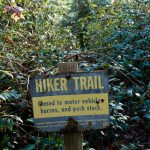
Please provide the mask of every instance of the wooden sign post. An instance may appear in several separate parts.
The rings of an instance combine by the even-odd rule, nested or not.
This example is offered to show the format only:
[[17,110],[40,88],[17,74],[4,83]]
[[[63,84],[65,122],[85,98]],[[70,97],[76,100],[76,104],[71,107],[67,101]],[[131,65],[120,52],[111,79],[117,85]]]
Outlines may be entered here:
[[[77,128],[76,127],[76,131],[71,131],[70,126],[66,127],[69,128],[70,131],[64,131],[64,142],[65,150],[82,150],[82,132],[78,130],[81,130]],[[59,63],[59,73],[67,73],[78,72],[78,63],[76,62],[66,62],[64,63]],[[69,78],[69,73],[68,76]]]
[[109,119],[108,86],[108,81],[107,74],[104,70],[96,72],[78,72],[78,63],[74,62],[70,62],[66,63],[59,63],[59,74],[53,75],[37,76],[31,79],[29,85],[32,98],[33,109],[34,117],[34,124],[39,130],[44,131],[51,132],[62,131],[64,135],[65,146],[65,150],[82,150],[82,130],[97,129],[101,129],[109,125]]

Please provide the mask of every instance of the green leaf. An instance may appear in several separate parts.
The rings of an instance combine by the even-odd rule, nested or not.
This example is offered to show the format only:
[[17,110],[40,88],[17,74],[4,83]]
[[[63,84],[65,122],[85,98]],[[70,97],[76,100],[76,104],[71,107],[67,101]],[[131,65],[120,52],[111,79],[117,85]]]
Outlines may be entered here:
[[51,145],[55,145],[56,143],[56,141],[49,140],[48,138],[44,138],[40,140],[40,143],[44,144],[48,145],[46,144]]
[[3,148],[4,145],[8,145],[7,144],[10,139],[10,138],[6,133],[2,138],[1,142],[0,140],[0,144]]
[[0,72],[1,72],[9,76],[13,79],[13,75],[10,73],[9,72],[9,71],[0,70]]
[[136,122],[140,121],[140,117],[139,116],[135,116],[131,118],[131,121],[138,121]]
[[4,115],[4,117],[10,117],[20,122],[21,123],[23,123],[23,120],[19,117],[15,115]]
[[33,144],[28,144],[25,148],[19,149],[22,150],[35,150],[36,148],[37,147]]
[[33,118],[29,118],[25,120],[28,122],[33,123],[34,122]]
[[150,94],[150,82],[147,86],[147,90]]
[[148,67],[150,67],[150,63],[149,62],[145,62],[144,61],[143,66]]
[[7,101],[5,100],[18,99],[21,97],[21,94],[18,94],[17,91],[13,90],[6,92],[0,94],[0,97],[1,99]]
[[150,113],[146,114],[143,116],[147,119],[150,119]]
[[129,148],[127,146],[123,145],[122,146],[120,150],[129,150]]
[[2,94],[0,94],[0,99],[5,100],[6,100],[5,96]]
[[10,93],[10,95],[16,99],[19,99],[21,96],[21,94],[18,94],[18,92],[14,90],[11,90]]
[[131,150],[136,150],[137,148],[135,144],[130,144],[129,146]]
[[11,132],[13,129],[13,119],[8,119],[7,123],[7,127]]

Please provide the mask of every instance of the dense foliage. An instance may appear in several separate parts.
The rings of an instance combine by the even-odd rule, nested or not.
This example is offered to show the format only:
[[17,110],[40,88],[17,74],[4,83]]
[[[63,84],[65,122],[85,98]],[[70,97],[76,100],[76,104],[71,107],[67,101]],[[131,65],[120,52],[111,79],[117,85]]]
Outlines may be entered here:
[[88,149],[91,147],[97,150],[104,148],[111,149],[131,150],[136,149],[146,149],[150,148],[149,142],[150,138],[149,132],[150,130],[150,35],[149,0],[127,1],[106,1],[102,0],[97,1],[79,0],[36,0],[32,1],[28,0],[4,0],[0,0],[0,68],[0,148],[4,149],[23,149],[27,150],[40,149],[63,149],[63,137],[61,133],[42,133],[33,127],[32,105],[28,87],[30,77],[41,74],[55,74],[58,70],[57,66],[58,62],[65,61],[72,61],[78,56],[79,65],[81,70],[88,71],[100,70],[104,69],[108,71],[109,76],[110,94],[110,118],[111,122],[110,126],[102,130],[93,131],[93,130],[84,132],[84,149]]

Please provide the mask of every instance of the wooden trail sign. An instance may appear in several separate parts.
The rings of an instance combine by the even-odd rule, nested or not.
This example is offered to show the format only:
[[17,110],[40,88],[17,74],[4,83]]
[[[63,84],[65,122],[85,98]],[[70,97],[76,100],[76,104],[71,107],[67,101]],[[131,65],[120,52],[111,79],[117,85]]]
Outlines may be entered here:
[[105,71],[100,71],[98,72],[85,73],[83,72],[66,74],[62,74],[51,76],[38,76],[31,79],[30,84],[30,90],[32,98],[34,118],[34,122],[35,126],[43,131],[57,131],[61,129],[65,128],[69,119],[72,119],[76,121],[80,124],[81,128],[88,129],[90,128],[95,129],[103,128],[109,124],[109,118],[108,95],[108,81],[107,76]]

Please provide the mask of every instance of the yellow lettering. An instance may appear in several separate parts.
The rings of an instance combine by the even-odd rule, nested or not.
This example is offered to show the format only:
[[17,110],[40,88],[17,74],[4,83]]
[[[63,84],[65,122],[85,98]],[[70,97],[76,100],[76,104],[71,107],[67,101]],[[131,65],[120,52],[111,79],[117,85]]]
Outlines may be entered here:
[[73,78],[75,81],[75,89],[78,90],[78,81],[79,77],[73,77]]
[[103,87],[102,84],[101,76],[98,76],[98,85],[99,89],[104,89],[104,85]]
[[38,79],[35,80],[36,92],[39,92]]
[[47,79],[47,85],[48,91],[54,91],[54,87],[52,83],[52,79]]
[[[36,79],[35,82],[36,88],[36,92],[43,92],[42,81],[41,79]],[[40,89],[40,90],[39,91],[39,89]]]
[[62,90],[67,91],[68,90],[67,87],[67,80],[64,78],[60,78],[61,91],[64,91]]
[[86,90],[87,89],[86,82],[86,77],[80,77],[80,88],[81,90],[85,89]]
[[55,91],[60,91],[60,90],[59,86],[60,87],[59,81],[58,83],[59,79],[60,78],[56,78],[55,77],[54,82]]
[[43,79],[43,89],[45,93],[47,89],[46,88],[46,79]]
[[94,89],[93,77],[92,76],[88,76],[88,89]]
[[97,76],[94,76],[94,84],[96,90],[97,88]]

